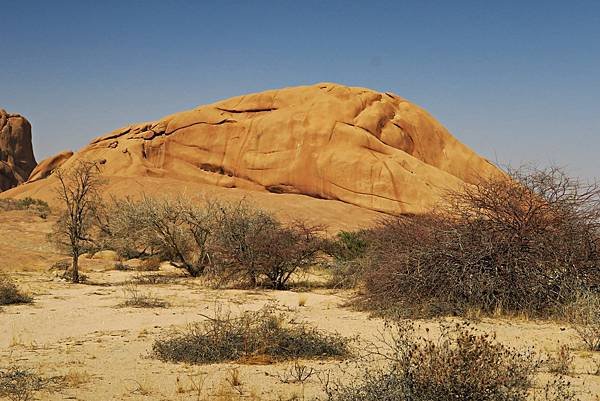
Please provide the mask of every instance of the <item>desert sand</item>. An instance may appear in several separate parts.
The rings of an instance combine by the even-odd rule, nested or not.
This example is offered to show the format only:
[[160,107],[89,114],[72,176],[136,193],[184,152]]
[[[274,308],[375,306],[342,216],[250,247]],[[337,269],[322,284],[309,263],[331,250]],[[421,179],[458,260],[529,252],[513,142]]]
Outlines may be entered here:
[[[32,154],[30,125],[24,118],[1,111],[2,132],[0,174],[0,198],[38,198],[49,202],[54,212],[46,217],[30,211],[0,211],[0,273],[7,274],[35,300],[32,304],[3,306],[0,312],[0,367],[19,366],[47,378],[62,377],[65,381],[51,392],[38,392],[38,400],[204,400],[213,399],[308,400],[323,396],[323,381],[328,377],[350,383],[364,369],[380,367],[383,361],[359,358],[367,343],[377,344],[385,321],[348,306],[358,290],[326,289],[327,271],[319,267],[293,278],[290,291],[216,289],[201,278],[191,278],[164,262],[159,272],[118,271],[110,254],[80,257],[80,267],[87,280],[84,284],[67,284],[51,266],[69,257],[56,249],[49,237],[60,207],[56,199],[56,168],[68,169],[80,160],[97,161],[107,182],[101,193],[104,197],[184,196],[200,202],[210,198],[233,201],[244,199],[277,215],[283,222],[299,218],[323,226],[329,234],[369,227],[387,214],[426,213],[440,204],[448,190],[458,190],[485,177],[496,177],[504,173],[461,143],[423,109],[394,94],[327,83],[240,96],[140,124],[124,127],[94,139],[87,147],[75,152],[65,151],[36,165]],[[231,363],[192,365],[162,362],[151,355],[153,341],[222,310],[234,315],[262,308],[270,304],[298,322],[307,322],[322,330],[351,338],[354,356],[345,360],[298,361],[315,371],[304,383],[289,382],[290,362],[257,364]],[[496,333],[499,342],[520,349],[534,348],[541,358],[556,354],[561,346],[567,344],[575,358],[569,378],[582,401],[597,401],[600,393],[600,356],[587,351],[572,328],[560,322],[530,320],[526,317],[481,318],[475,313],[470,322],[483,332]],[[168,307],[152,308],[121,307],[132,290],[168,302]],[[420,334],[433,336],[439,328],[439,320],[418,321]],[[537,376],[539,388],[553,376],[544,371]],[[134,267],[137,261],[123,261]],[[459,321],[448,317],[446,323]]]
[[[0,252],[3,256],[2,272],[9,273],[34,299],[34,304],[5,306],[0,314],[0,360],[4,366],[12,364],[31,369],[44,377],[67,376],[66,385],[53,393],[39,392],[37,398],[47,400],[180,400],[217,399],[224,394],[242,394],[244,399],[279,400],[296,396],[306,400],[323,394],[320,378],[327,373],[342,380],[351,380],[353,374],[365,368],[364,363],[352,360],[300,361],[318,372],[303,384],[285,383],[285,372],[292,366],[291,362],[258,365],[231,363],[192,365],[161,362],[150,355],[154,339],[211,315],[219,308],[235,314],[272,304],[298,321],[308,322],[323,330],[349,337],[358,337],[353,347],[358,351],[365,342],[376,342],[383,327],[383,320],[345,306],[354,294],[350,291],[319,288],[323,273],[318,271],[297,279],[312,282],[314,287],[294,287],[289,291],[213,289],[202,280],[185,277],[180,271],[164,265],[159,272],[116,271],[112,260],[81,258],[83,273],[88,276],[88,284],[70,284],[58,279],[55,272],[48,270],[50,263],[66,257],[55,250],[45,237],[53,218],[43,219],[27,210],[0,213]],[[482,331],[497,333],[499,342],[519,348],[534,347],[539,354],[555,353],[562,344],[569,344],[575,357],[574,371],[569,376],[582,400],[595,401],[600,393],[600,377],[590,373],[598,356],[586,351],[571,328],[556,322],[532,321],[522,318],[475,319],[472,323]],[[169,302],[166,308],[119,308],[133,282],[138,290]],[[419,321],[421,334],[427,327],[435,334],[439,321]],[[228,382],[233,370],[238,370],[242,385],[233,386]],[[164,282],[149,285],[157,274]],[[538,377],[541,384],[551,376],[544,373]],[[203,383],[200,398],[197,388]]]

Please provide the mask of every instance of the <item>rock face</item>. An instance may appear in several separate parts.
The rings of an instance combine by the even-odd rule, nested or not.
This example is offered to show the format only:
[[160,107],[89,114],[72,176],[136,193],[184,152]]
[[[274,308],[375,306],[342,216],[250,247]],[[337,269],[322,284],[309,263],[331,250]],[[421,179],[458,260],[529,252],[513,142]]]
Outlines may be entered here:
[[0,109],[0,191],[4,191],[25,182],[28,178],[31,172],[37,164],[34,157],[31,138],[31,125],[25,118],[19,115],[7,113],[4,109]]
[[32,171],[27,182],[32,182],[48,177],[54,170],[58,168],[68,160],[74,153],[70,151],[65,151],[58,154],[48,158],[39,163]]
[[[240,96],[168,116],[156,121],[124,127],[93,140],[88,146],[64,161],[63,167],[67,168],[79,159],[102,160],[104,175],[108,177],[148,177],[185,183],[202,183],[225,188],[239,188],[276,194],[299,194],[322,199],[337,200],[364,208],[389,213],[420,213],[430,210],[442,197],[447,189],[457,189],[468,183],[474,183],[479,177],[500,174],[497,168],[454,138],[446,129],[424,110],[404,99],[391,93],[380,93],[367,89],[324,83],[311,86],[296,87]],[[38,180],[44,176],[33,174],[31,180]]]

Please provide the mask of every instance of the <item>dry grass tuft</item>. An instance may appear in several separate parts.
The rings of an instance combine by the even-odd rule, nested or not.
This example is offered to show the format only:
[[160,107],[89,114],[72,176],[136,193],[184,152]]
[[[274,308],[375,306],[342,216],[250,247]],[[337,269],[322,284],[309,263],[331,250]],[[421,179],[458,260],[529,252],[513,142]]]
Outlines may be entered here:
[[164,308],[169,306],[169,303],[148,293],[144,293],[139,290],[136,285],[132,285],[125,287],[123,291],[125,299],[121,304],[117,305],[121,307],[146,308]]
[[567,345],[561,345],[558,351],[555,356],[549,356],[547,362],[548,368],[550,373],[552,373],[563,376],[569,376],[574,368],[574,357],[571,352]]
[[232,361],[246,362],[266,359],[273,361],[302,358],[344,357],[349,355],[348,339],[335,335],[325,333],[305,324],[292,324],[287,316],[277,312],[271,307],[266,307],[256,312],[247,312],[236,318],[218,313],[215,318],[207,317],[207,321],[190,325],[182,332],[169,335],[155,341],[153,348],[154,356],[165,361],[193,363],[199,364]]
[[[365,368],[364,373],[348,384],[325,381],[324,388],[328,401],[469,401],[474,400],[497,401],[527,401],[535,391],[534,379],[540,367],[540,363],[531,350],[519,351],[505,346],[495,341],[495,336],[478,332],[467,323],[440,326],[440,334],[436,337],[416,337],[413,323],[406,321],[401,321],[390,326],[381,340],[384,346],[372,346],[368,355],[386,359],[390,365],[381,369]],[[539,401],[576,401],[571,385],[561,376],[543,388],[542,398],[534,397]]]
[[20,304],[29,303],[33,301],[31,297],[21,292],[14,282],[7,277],[0,274],[0,305]]
[[0,199],[0,211],[23,210],[30,210],[36,212],[40,217],[45,219],[50,213],[50,208],[47,202],[37,199],[28,197],[21,199]]
[[42,391],[46,391],[51,392],[56,390],[64,384],[64,379],[60,377],[44,378],[28,370],[12,366],[5,370],[0,369],[0,399],[5,398],[11,401],[30,401],[35,399],[35,393]]

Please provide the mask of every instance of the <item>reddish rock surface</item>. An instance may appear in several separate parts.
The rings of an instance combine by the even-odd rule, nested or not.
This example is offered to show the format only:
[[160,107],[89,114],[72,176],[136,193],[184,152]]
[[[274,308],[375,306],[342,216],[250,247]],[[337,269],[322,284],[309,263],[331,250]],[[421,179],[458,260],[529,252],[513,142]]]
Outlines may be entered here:
[[[324,83],[316,85],[288,88],[240,96],[171,115],[156,121],[124,127],[95,139],[86,147],[68,158],[60,155],[43,165],[59,160],[66,169],[78,160],[106,160],[101,169],[110,182],[106,191],[120,194],[191,191],[195,193],[212,188],[221,195],[226,188],[231,193],[257,194],[264,203],[291,202],[292,197],[297,206],[309,198],[342,202],[371,212],[400,213],[423,213],[435,206],[449,189],[459,189],[483,176],[502,174],[496,167],[460,142],[425,110],[394,94],[376,92],[368,89]],[[50,197],[50,189],[56,182],[51,167],[38,168],[43,174],[33,174],[29,183],[11,191],[14,196]],[[349,217],[333,213],[332,219]]]
[[4,191],[25,182],[36,165],[36,161],[33,152],[31,136],[31,125],[25,118],[17,114],[10,114],[3,109],[0,109],[0,191]]

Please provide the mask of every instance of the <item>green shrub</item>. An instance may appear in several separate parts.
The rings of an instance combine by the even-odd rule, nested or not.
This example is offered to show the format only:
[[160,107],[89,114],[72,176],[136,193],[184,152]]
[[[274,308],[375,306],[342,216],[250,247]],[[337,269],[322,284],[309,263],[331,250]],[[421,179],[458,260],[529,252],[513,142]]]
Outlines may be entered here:
[[222,316],[218,315],[203,322],[190,325],[182,333],[175,333],[155,341],[153,348],[154,355],[163,361],[182,362],[200,364],[228,361],[240,361],[264,358],[271,360],[281,360],[303,358],[343,357],[349,354],[348,339],[337,335],[325,333],[305,324],[292,324],[285,315],[278,313],[271,307],[266,307],[256,312],[246,312],[239,317]]
[[334,259],[328,264],[328,268],[331,275],[328,281],[328,286],[332,288],[352,288],[357,286],[369,261],[363,257],[368,249],[368,243],[365,237],[366,231],[349,232],[345,231],[340,231],[335,238],[324,242],[324,251]]
[[50,208],[47,202],[43,201],[43,200],[27,197],[22,199],[14,199],[10,198],[4,199],[0,199],[0,211],[21,210],[30,210],[34,211],[38,213],[41,218],[46,218],[50,212]]
[[353,260],[364,255],[368,247],[368,243],[365,238],[365,231],[360,231],[356,232],[340,231],[333,240],[330,240],[327,245],[327,252],[337,260],[343,262]]

